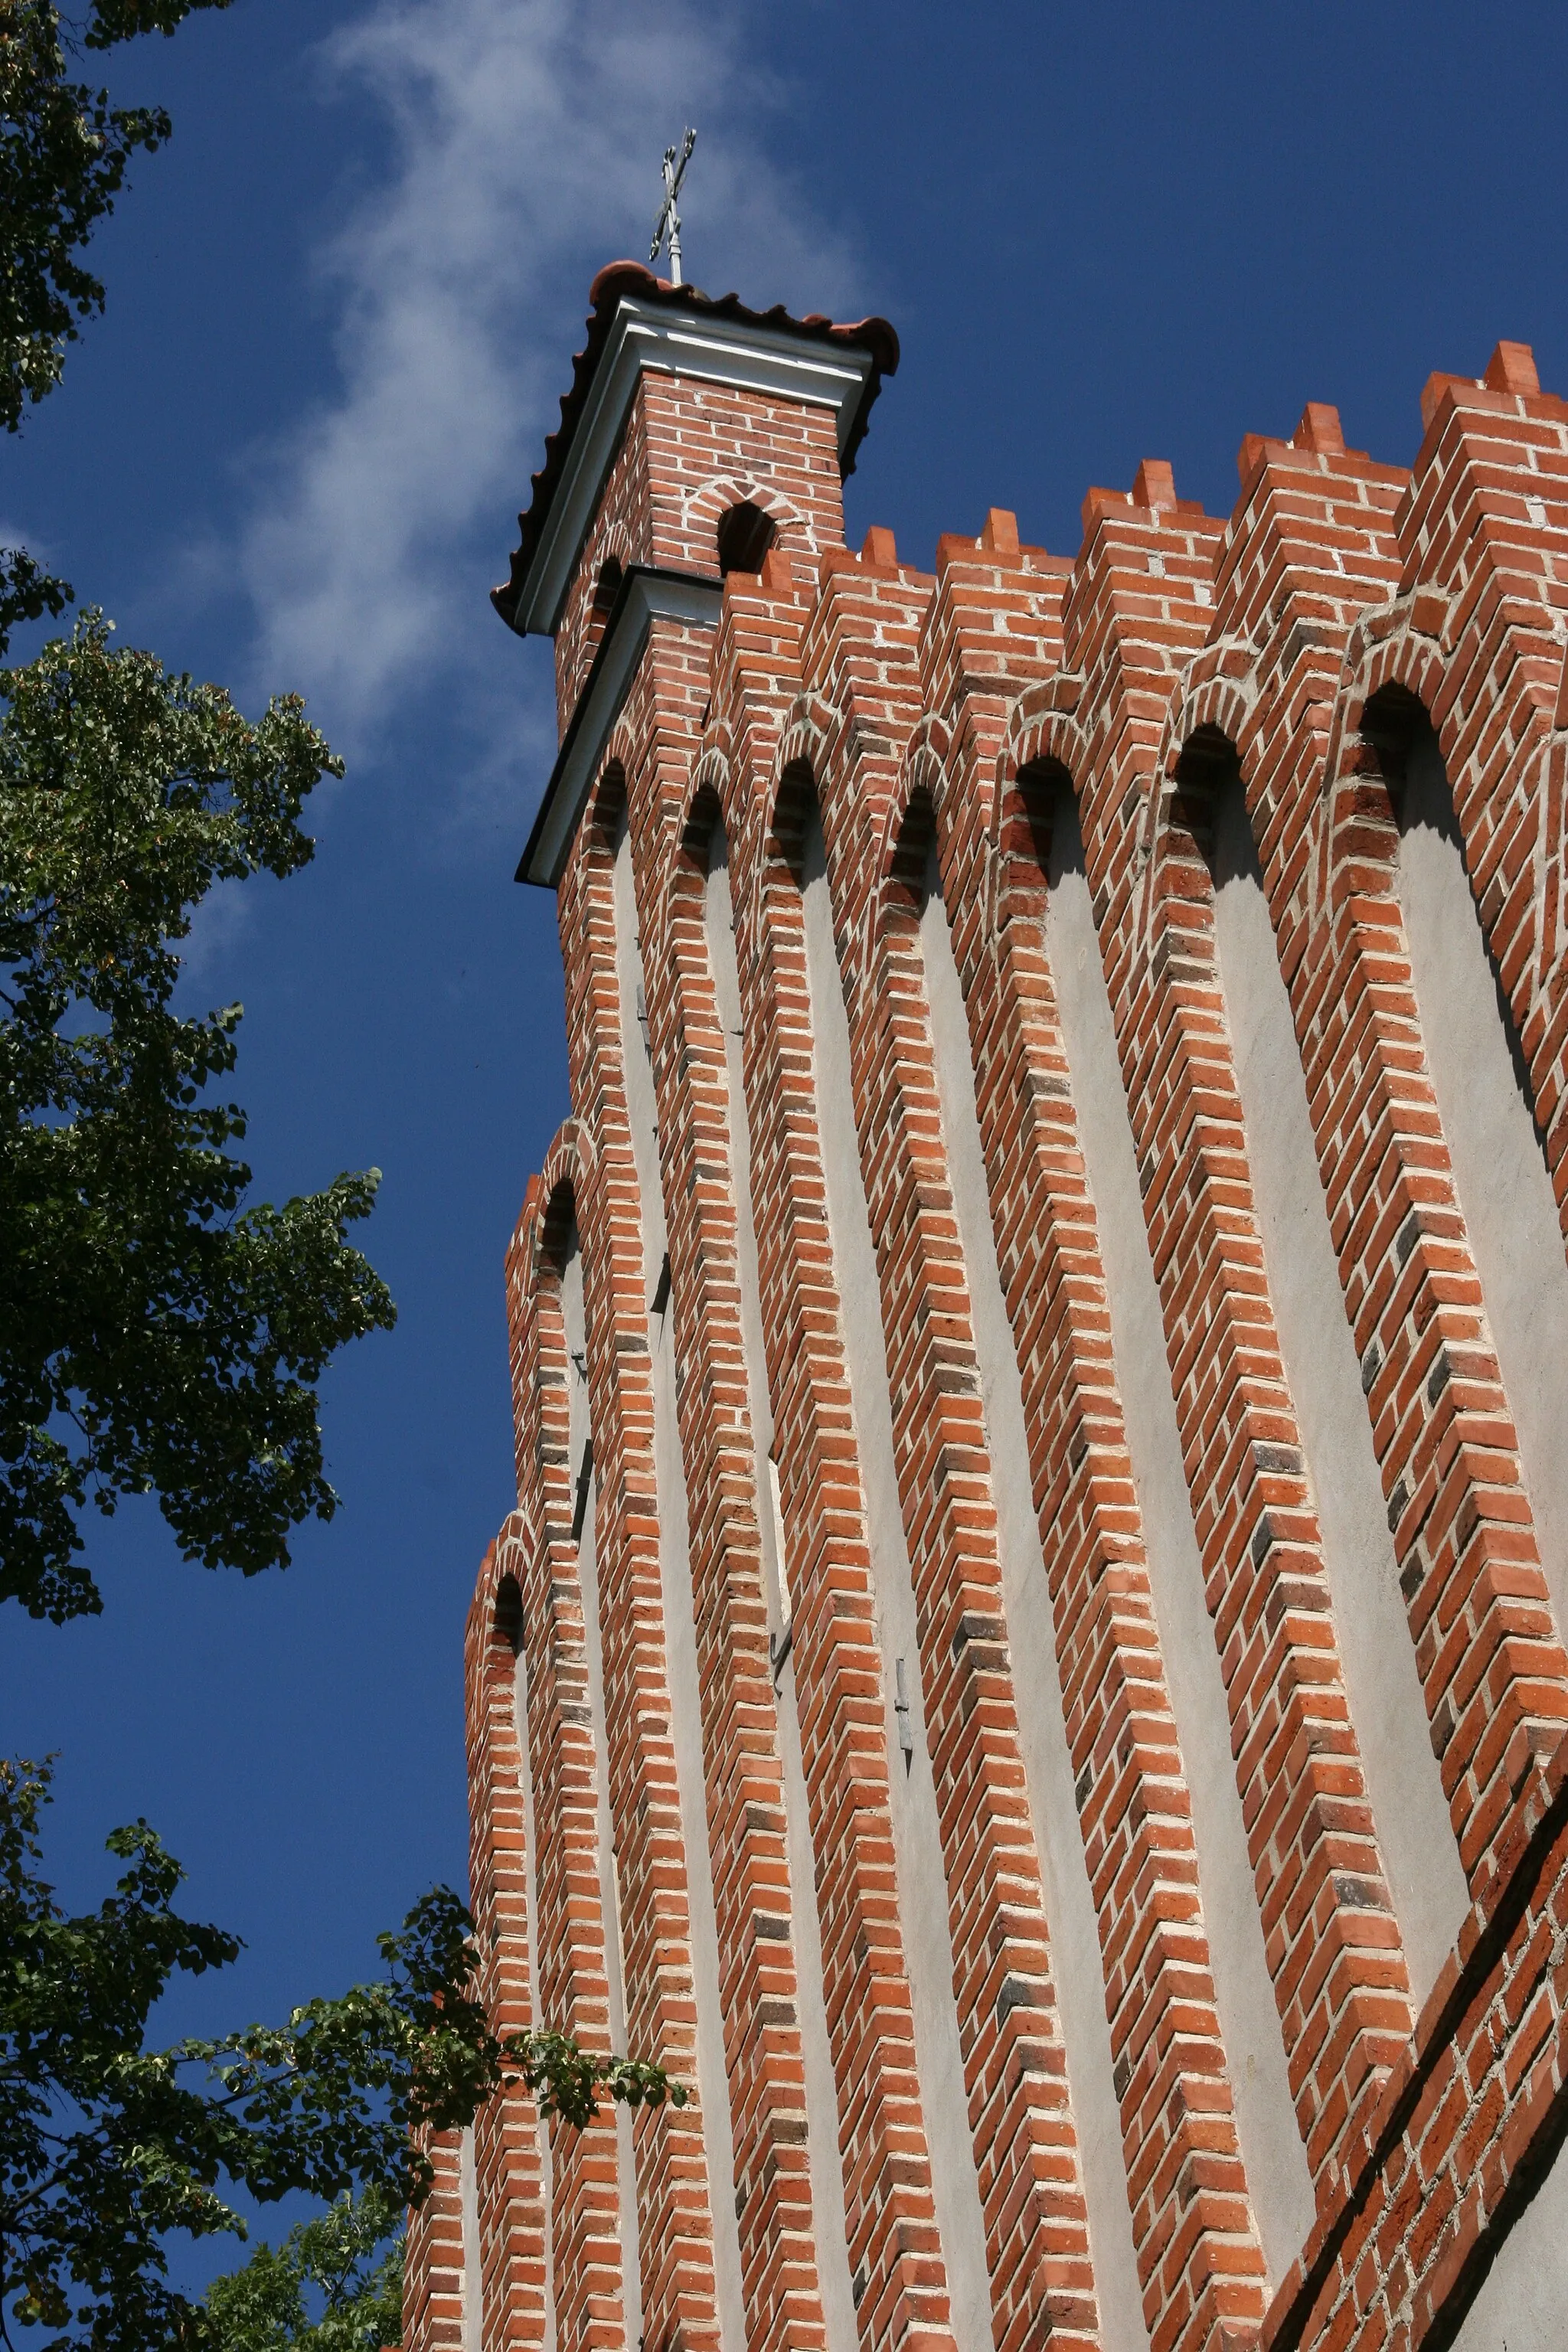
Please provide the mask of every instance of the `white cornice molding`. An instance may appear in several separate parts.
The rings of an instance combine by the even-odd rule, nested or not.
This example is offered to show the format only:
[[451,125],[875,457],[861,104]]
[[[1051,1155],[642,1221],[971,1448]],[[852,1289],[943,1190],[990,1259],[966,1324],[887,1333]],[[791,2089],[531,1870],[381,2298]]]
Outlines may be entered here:
[[870,350],[806,338],[767,326],[706,320],[700,312],[672,309],[623,296],[531,562],[512,625],[521,634],[553,634],[640,376],[647,369],[717,383],[833,410],[840,457],[847,448],[875,362]]
[[722,604],[722,580],[634,565],[626,572],[584,688],[548,782],[516,878],[553,888],[559,884],[584,808],[656,617],[710,630],[717,626]]

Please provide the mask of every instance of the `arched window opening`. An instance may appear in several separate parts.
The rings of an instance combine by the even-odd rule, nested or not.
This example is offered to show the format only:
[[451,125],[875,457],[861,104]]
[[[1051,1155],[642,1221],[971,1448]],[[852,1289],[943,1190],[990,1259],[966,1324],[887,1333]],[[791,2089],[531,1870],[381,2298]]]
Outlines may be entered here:
[[722,835],[722,818],[718,794],[711,783],[705,783],[696,793],[680,836],[680,855],[689,871],[706,878],[711,864],[715,836]]
[[767,514],[749,499],[729,509],[718,522],[717,543],[721,571],[725,576],[732,572],[753,574],[760,572],[766,556],[777,538],[776,527]]
[[814,833],[820,850],[821,825],[815,778],[808,761],[794,761],[781,779],[775,803],[770,846],[772,855],[782,861],[797,887],[805,887],[806,844]]
[[499,1637],[507,1643],[515,1656],[521,1654],[524,1644],[524,1625],[521,1595],[516,1578],[509,1573],[501,1580],[497,1591],[494,1617],[495,1629]]
[[[1176,772],[1176,791],[1172,814],[1173,824],[1191,836],[1217,888],[1225,880],[1252,876],[1258,865],[1241,790],[1238,760],[1234,745],[1219,728],[1210,725],[1196,729],[1181,751]],[[1216,821],[1223,808],[1232,820],[1222,837]],[[1240,807],[1240,832],[1236,828],[1235,813]]]
[[614,860],[624,834],[626,805],[626,774],[618,760],[609,761],[605,767],[591,800],[586,823],[595,850],[607,860]]
[[1412,751],[1422,734],[1431,732],[1426,710],[1418,697],[1398,681],[1391,681],[1376,692],[1364,706],[1361,729],[1362,737],[1376,752],[1380,770],[1397,814]]
[[1050,874],[1054,812],[1062,791],[1072,800],[1072,782],[1064,765],[1052,758],[1030,762],[1018,772],[1002,803],[999,843],[1002,881],[1001,912],[1004,924],[1014,916],[1029,913],[1043,921],[1046,915],[1046,890]]
[[922,786],[913,793],[890,857],[889,872],[888,910],[891,919],[918,922],[930,898],[942,896],[934,809],[929,792]]

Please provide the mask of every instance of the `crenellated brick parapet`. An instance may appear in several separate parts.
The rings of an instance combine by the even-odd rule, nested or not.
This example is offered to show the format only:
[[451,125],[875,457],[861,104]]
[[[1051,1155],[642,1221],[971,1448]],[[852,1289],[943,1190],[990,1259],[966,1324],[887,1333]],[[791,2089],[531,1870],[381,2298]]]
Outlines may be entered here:
[[562,746],[520,872],[558,892],[573,1112],[529,1192],[508,1265],[520,1503],[484,1567],[468,1629],[472,1890],[487,1997],[509,2024],[536,2018],[661,2061],[692,2087],[688,2107],[552,2135],[510,2094],[451,2151],[411,2239],[408,2351],[948,2352],[1450,2346],[1502,2313],[1514,2352],[1568,2293],[1565,1801],[1568,1315],[1568,404],[1541,393],[1527,349],[1501,343],[1482,379],[1432,378],[1411,471],[1345,449],[1336,411],[1313,402],[1290,439],[1246,438],[1233,515],[1207,517],[1149,459],[1128,491],[1090,490],[1072,560],[1026,546],[1005,509],[912,569],[885,528],[844,546],[840,485],[898,349],[889,329],[758,313],[618,264],[596,283],[591,327],[498,609],[516,629],[554,635]]

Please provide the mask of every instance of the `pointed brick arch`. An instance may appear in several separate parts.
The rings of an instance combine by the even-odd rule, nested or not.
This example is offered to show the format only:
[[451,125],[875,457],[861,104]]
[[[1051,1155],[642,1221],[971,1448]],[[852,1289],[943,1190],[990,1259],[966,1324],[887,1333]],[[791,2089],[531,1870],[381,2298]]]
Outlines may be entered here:
[[1020,698],[996,761],[987,833],[987,917],[985,929],[994,959],[1002,953],[1005,933],[1014,912],[1026,909],[1043,918],[1047,878],[1041,861],[1030,793],[1021,779],[1048,770],[1062,773],[1079,800],[1092,755],[1089,733],[1075,716],[1079,681],[1061,675]]
[[693,764],[677,824],[671,828],[671,850],[666,884],[672,911],[678,900],[690,898],[699,880],[705,880],[713,829],[721,828],[727,847],[734,917],[738,930],[743,915],[741,900],[748,884],[755,885],[755,868],[738,856],[746,817],[727,724],[719,720],[705,732],[701,752]]
[[[787,553],[817,554],[819,542],[810,520],[766,478],[746,472],[713,478],[686,494],[681,504],[686,532],[695,537],[704,526],[713,532],[725,514],[734,508],[748,504],[758,509],[773,526],[777,541]],[[715,547],[714,562],[717,569],[718,556]]]
[[[907,746],[891,797],[882,813],[872,858],[873,887],[868,898],[866,951],[872,968],[889,927],[904,928],[920,908],[910,900],[921,888],[927,854],[934,842],[944,902],[958,882],[952,869],[952,812],[948,801],[951,741],[944,722],[933,713],[921,721]],[[916,844],[910,826],[921,836]]]
[[[497,1605],[503,1589],[516,1592],[520,1617],[527,1613],[521,1594],[539,1546],[531,1513],[521,1507],[509,1517],[485,1559],[469,1612],[466,1642],[467,1748],[470,1798],[469,1885],[482,1996],[492,2030],[503,2035],[529,2030],[536,2021],[534,1971],[526,1894],[529,1869],[524,1780],[531,1765],[519,1746],[516,1709],[517,1655],[512,1635]],[[475,2119],[474,2158],[478,2195],[483,2352],[543,2352],[551,2298],[546,2189],[537,2105],[521,2084],[497,2092]]]
[[[1143,814],[1142,939],[1145,952],[1153,955],[1164,937],[1173,900],[1187,900],[1201,883],[1191,868],[1191,835],[1181,820],[1184,782],[1195,746],[1224,744],[1239,768],[1243,744],[1248,742],[1258,698],[1256,650],[1247,641],[1223,640],[1209,646],[1195,658],[1169,714]],[[1249,816],[1253,814],[1253,793],[1247,793]]]
[[1448,698],[1444,692],[1447,668],[1437,635],[1447,619],[1446,599],[1409,595],[1363,615],[1347,644],[1331,730],[1322,783],[1315,910],[1320,919],[1333,920],[1365,883],[1365,861],[1392,878],[1391,822],[1379,769],[1361,733],[1366,707],[1383,688],[1395,684],[1413,695],[1431,717],[1446,762],[1455,751],[1456,721],[1450,709],[1445,726],[1436,716]]

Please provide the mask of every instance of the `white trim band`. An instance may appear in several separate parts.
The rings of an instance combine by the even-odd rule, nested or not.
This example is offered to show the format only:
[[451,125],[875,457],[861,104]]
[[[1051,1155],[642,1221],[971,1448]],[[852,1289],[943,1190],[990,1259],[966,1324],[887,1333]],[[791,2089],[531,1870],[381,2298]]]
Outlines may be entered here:
[[717,627],[722,603],[722,580],[633,566],[628,570],[577,709],[561,749],[523,854],[517,878],[552,887],[557,887],[608,739],[620,713],[656,617],[709,630]]

